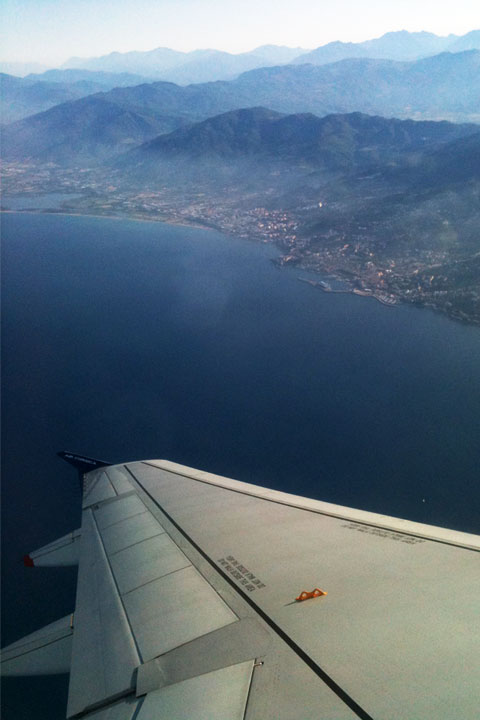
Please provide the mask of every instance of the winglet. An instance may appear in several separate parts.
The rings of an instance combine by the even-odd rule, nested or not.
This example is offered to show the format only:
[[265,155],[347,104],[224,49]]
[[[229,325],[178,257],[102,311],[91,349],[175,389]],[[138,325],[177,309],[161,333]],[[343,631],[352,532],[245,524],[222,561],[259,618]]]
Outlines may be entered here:
[[82,473],[88,472],[97,468],[111,465],[111,463],[66,451],[59,451],[57,455],[72,465]]
[[24,566],[27,567],[34,567],[34,562],[32,558],[31,558],[29,554],[25,555],[24,554],[23,560]]

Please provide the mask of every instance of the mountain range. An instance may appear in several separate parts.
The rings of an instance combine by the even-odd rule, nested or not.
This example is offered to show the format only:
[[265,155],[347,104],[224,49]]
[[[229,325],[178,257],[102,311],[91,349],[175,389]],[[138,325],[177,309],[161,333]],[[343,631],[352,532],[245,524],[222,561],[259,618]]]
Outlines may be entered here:
[[65,165],[78,165],[102,162],[113,154],[118,154],[161,133],[167,133],[182,125],[182,119],[178,116],[173,118],[157,112],[148,112],[136,111],[108,99],[108,93],[99,93],[79,100],[58,105],[43,113],[37,114],[7,126],[3,131],[3,142],[2,153],[5,160],[29,160],[44,162],[54,162]]
[[1,102],[1,124],[7,124],[46,110],[58,104],[117,87],[137,85],[147,80],[141,76],[125,73],[111,73],[80,70],[49,70],[39,75],[31,74],[21,78],[0,72]]
[[[331,234],[333,228],[342,236],[364,238],[365,230],[375,239],[375,253],[380,253],[388,241],[387,257],[401,256],[403,251],[413,254],[415,246],[438,250],[439,238],[445,234],[440,221],[444,217],[460,234],[461,242],[455,252],[462,251],[467,257],[478,252],[478,190],[480,183],[480,133],[477,125],[406,121],[367,116],[359,113],[319,118],[306,114],[286,116],[261,108],[230,112],[160,137],[118,157],[112,167],[116,184],[131,191],[138,188],[151,193],[167,186],[180,206],[186,203],[185,198],[201,195],[207,207],[242,208],[263,207],[291,211],[299,220],[299,239]],[[319,217],[317,208],[319,195],[329,207]]]
[[235,109],[260,106],[282,113],[311,113],[321,116],[337,113],[361,112],[371,115],[402,118],[468,121],[480,120],[480,51],[473,50],[455,54],[447,53],[409,63],[392,61],[361,59],[345,60],[324,66],[292,65],[254,70],[243,74],[235,81],[198,84],[185,87],[162,82],[140,84],[132,87],[119,87],[58,105],[44,112],[11,124],[4,129],[3,152],[6,159],[66,162],[74,165],[79,159],[93,161],[121,153],[162,133]]
[[404,30],[395,32],[388,32],[379,38],[357,43],[332,42],[319,47],[294,59],[292,63],[301,64],[309,63],[316,64],[325,64],[338,61],[343,59],[364,57],[374,59],[388,59],[402,61],[407,61],[438,54],[442,52],[450,52],[454,53],[472,49],[480,49],[480,30],[474,30],[462,36],[450,35],[441,37],[429,32],[408,32]]
[[208,174],[215,165],[235,167],[239,162],[248,161],[253,166],[284,166],[297,167],[301,173],[321,169],[328,172],[368,171],[372,168],[399,166],[410,168],[426,150],[431,152],[468,137],[479,135],[478,126],[473,124],[462,125],[445,122],[420,122],[374,117],[360,113],[332,115],[321,118],[311,114],[284,115],[259,107],[231,111],[159,137],[122,156],[117,166],[138,172],[159,169],[166,163],[172,163],[175,172],[184,165],[188,168],[195,162]]
[[137,51],[122,53],[115,52],[104,56],[93,58],[72,58],[63,64],[62,68],[77,68],[115,72],[128,72],[144,75],[151,79],[171,81],[180,84],[186,84],[231,79],[243,72],[255,68],[288,63],[307,51],[301,48],[291,48],[283,46],[265,45],[244,53],[234,54],[213,49],[195,50],[191,52],[184,52],[163,48],[142,52]]
[[351,58],[387,59],[401,61],[410,61],[445,52],[459,52],[472,49],[480,49],[480,30],[474,30],[462,36],[450,35],[442,37],[426,32],[408,32],[404,30],[384,34],[379,38],[357,43],[331,42],[310,51],[299,48],[269,45],[259,47],[249,52],[234,54],[211,49],[197,50],[187,53],[161,48],[143,52],[112,53],[95,58],[69,58],[61,68],[79,68],[112,72],[127,72],[142,75],[152,79],[170,81],[182,85],[219,80],[229,80],[251,69],[288,64],[325,64]]
[[[251,70],[258,70],[257,81],[261,84],[265,69],[279,68],[272,75],[266,74],[267,82],[276,77],[276,82],[283,83],[283,77],[289,86],[286,98],[279,97],[273,98],[267,93],[262,96],[245,98],[245,104],[270,105],[283,112],[307,111],[316,113],[360,111],[407,116],[401,102],[390,108],[374,101],[369,108],[363,99],[361,105],[339,102],[341,94],[352,94],[358,82],[353,68],[352,84],[342,76],[344,87],[333,93],[333,85],[337,80],[334,68],[324,77],[326,86],[322,87],[321,77],[317,78],[315,91],[321,92],[325,101],[322,108],[318,98],[305,97],[303,105],[289,103],[295,90],[291,85],[287,66],[316,65],[328,65],[349,59],[410,61],[446,52],[459,53],[468,50],[480,49],[480,30],[474,30],[463,36],[450,35],[443,38],[427,32],[413,33],[402,31],[388,33],[379,38],[359,43],[332,42],[308,52],[295,48],[271,45],[261,46],[250,52],[234,54],[213,50],[196,50],[188,53],[162,48],[144,52],[114,53],[96,58],[72,58],[60,68],[27,75],[23,78],[0,75],[2,89],[1,106],[1,123],[7,124],[45,110],[62,102],[78,99],[100,91],[158,81],[167,81],[183,86],[223,80],[228,81],[241,77],[244,85],[251,81],[242,77]],[[446,106],[442,97],[440,104],[446,117],[453,120],[469,120],[462,108],[457,118]],[[376,83],[377,77],[370,78],[372,65],[368,65],[365,81]],[[379,78],[381,83],[389,82],[389,67],[385,66],[384,77]],[[301,94],[309,70],[299,77]],[[429,96],[427,102],[434,110],[432,117],[439,116]],[[472,68],[472,83],[476,84],[474,76],[476,68]],[[9,63],[0,63],[0,68],[10,67]],[[228,109],[222,105],[217,111]],[[235,90],[241,91],[240,84]]]
[[402,62],[387,60],[355,59],[345,60],[320,66],[308,65],[292,65],[254,70],[242,75],[232,84],[238,93],[255,98],[255,104],[261,104],[282,112],[311,112],[321,115],[329,113],[358,111],[399,118],[472,120],[479,116],[480,78],[480,51],[472,50],[454,54],[445,53],[412,62]]

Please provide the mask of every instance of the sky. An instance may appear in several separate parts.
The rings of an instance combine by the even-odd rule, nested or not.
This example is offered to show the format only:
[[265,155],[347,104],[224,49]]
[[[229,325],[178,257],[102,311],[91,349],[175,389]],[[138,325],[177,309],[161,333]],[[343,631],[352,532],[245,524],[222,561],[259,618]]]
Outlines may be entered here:
[[161,46],[186,51],[200,48],[214,48],[235,53],[247,51],[263,44],[285,45],[310,49],[335,40],[356,42],[379,36],[388,31],[405,29],[411,31],[427,30],[440,35],[463,34],[480,26],[480,0],[307,0],[1,0],[0,61],[35,62],[55,66],[72,56],[89,57],[106,54],[113,51],[148,50]]

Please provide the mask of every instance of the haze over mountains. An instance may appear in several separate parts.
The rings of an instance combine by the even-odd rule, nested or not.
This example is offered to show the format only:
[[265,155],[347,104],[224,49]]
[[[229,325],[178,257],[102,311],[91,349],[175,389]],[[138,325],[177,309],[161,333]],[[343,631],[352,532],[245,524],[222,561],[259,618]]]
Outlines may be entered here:
[[331,42],[294,59],[292,63],[301,64],[307,63],[318,64],[324,64],[338,61],[343,59],[364,57],[375,59],[387,59],[403,61],[407,61],[438,54],[442,52],[459,52],[472,49],[480,49],[480,30],[474,30],[463,36],[450,35],[445,37],[441,37],[429,32],[409,32],[405,31],[389,32],[378,38],[358,43]]
[[[340,275],[351,288],[365,294],[379,293],[387,304],[399,300],[433,305],[454,317],[480,323],[480,249],[477,241],[480,222],[480,69],[479,30],[460,37],[439,38],[429,33],[390,33],[372,42],[356,44],[333,43],[296,59],[293,50],[268,46],[237,56],[208,50],[187,54],[161,48],[147,53],[112,54],[98,60],[103,69],[65,68],[23,78],[2,76],[4,117],[21,117],[2,128],[7,193],[69,193],[69,211],[117,214],[210,224],[224,231],[279,244],[287,262]],[[193,74],[203,77],[224,73],[232,79],[183,85],[151,78],[161,63],[182,82]],[[239,74],[239,67],[255,67]],[[388,54],[397,59],[373,57]]]
[[[62,68],[29,75],[23,78],[0,75],[2,88],[1,123],[7,124],[45,110],[60,103],[118,87],[133,86],[159,79],[180,85],[198,84],[221,80],[243,79],[234,89],[237,94],[253,83],[258,83],[256,96],[249,88],[244,98],[244,105],[266,105],[283,112],[307,111],[317,113],[361,111],[405,117],[409,115],[408,104],[419,105],[418,96],[414,101],[378,102],[379,87],[393,83],[392,96],[396,92],[400,77],[390,78],[393,66],[377,64],[356,65],[348,66],[333,67],[317,76],[305,68],[303,74],[289,73],[288,69],[309,65],[331,65],[342,60],[361,59],[408,61],[446,52],[457,53],[480,48],[480,31],[476,30],[460,37],[453,35],[439,37],[431,33],[394,32],[362,43],[330,43],[310,52],[304,52],[300,49],[269,45],[261,46],[250,52],[235,55],[215,50],[198,50],[188,53],[161,48],[145,52],[114,53],[98,58],[83,59],[74,58],[66,62]],[[430,91],[419,109],[421,118],[445,118],[462,121],[473,119],[469,105],[474,101],[475,73],[479,70],[474,64],[471,68],[472,78],[460,78],[460,82],[472,82],[472,92],[466,103],[456,100],[460,89],[456,89],[449,104],[446,97],[439,98],[436,108]],[[444,65],[437,61],[431,65],[417,66],[421,73],[458,72],[445,58]],[[403,73],[405,83],[417,81],[409,69],[396,66],[397,75]],[[240,106],[238,102],[217,107],[218,112]],[[367,91],[373,96],[370,108],[366,100]],[[259,70],[256,76],[244,76],[251,70]],[[268,91],[262,86],[271,82],[273,87]],[[284,81],[286,86],[285,98],[281,86]],[[447,78],[444,92],[449,93]]]
[[281,113],[311,113],[320,116],[336,113],[358,112],[389,117],[424,119],[449,119],[466,122],[480,120],[480,51],[473,50],[455,54],[447,53],[409,63],[381,60],[358,59],[346,60],[324,66],[292,65],[258,69],[245,73],[234,81],[200,84],[183,87],[170,83],[158,82],[114,89],[60,104],[42,113],[28,117],[4,129],[3,153],[6,158],[13,160],[25,159],[58,161],[75,164],[79,159],[93,161],[123,152],[129,148],[189,123],[205,119],[233,109],[262,106]]
[[[403,121],[355,113],[317,117],[311,114],[284,115],[261,107],[231,111],[159,137],[122,156],[117,165],[137,174],[161,179],[166,166],[171,166],[177,175],[180,168],[196,166],[196,174],[203,171],[206,181],[214,166],[233,172],[243,162],[242,168],[254,166],[266,168],[269,173],[276,166],[287,165],[303,174],[311,170],[322,170],[330,173],[366,171],[372,168],[419,165],[422,154],[463,138],[480,135],[478,126],[448,123]],[[478,138],[470,150],[478,144]]]
[[0,73],[0,82],[2,91],[1,112],[1,123],[7,124],[48,109],[58,104],[117,87],[137,85],[148,80],[140,76],[126,73],[116,73],[96,72],[85,70],[49,70],[39,75],[32,74],[22,78]]
[[361,57],[409,61],[447,51],[454,52],[471,49],[480,49],[480,30],[475,30],[463,36],[450,35],[446,37],[440,37],[432,33],[399,31],[387,33],[379,38],[358,43],[331,42],[311,51],[301,49],[266,45],[245,53],[235,54],[208,49],[185,53],[164,48],[143,52],[114,53],[96,58],[69,58],[61,68],[80,68],[113,72],[130,72],[161,80],[167,80],[181,85],[185,84],[232,79],[242,73],[251,69],[291,63],[298,64],[326,64],[344,59]]
[[184,84],[231,79],[250,69],[288,63],[306,51],[301,48],[291,48],[283,46],[263,45],[249,52],[234,54],[213,49],[205,49],[188,52],[175,51],[168,48],[157,48],[150,51],[140,52],[114,53],[96,58],[72,58],[63,64],[61,68],[79,68],[112,72],[131,72],[144,75],[157,80],[166,80],[180,84]]

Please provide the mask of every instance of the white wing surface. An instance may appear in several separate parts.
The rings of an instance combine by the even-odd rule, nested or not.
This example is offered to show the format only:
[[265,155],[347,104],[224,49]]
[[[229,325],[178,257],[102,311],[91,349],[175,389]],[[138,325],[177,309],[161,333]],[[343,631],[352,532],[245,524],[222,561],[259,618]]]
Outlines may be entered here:
[[[68,716],[112,720],[216,720],[268,720],[370,718],[381,720],[477,719],[480,696],[477,667],[479,662],[480,537],[301,498],[213,475],[165,461],[149,461],[99,468],[85,475],[82,529],[28,556],[51,564],[56,553],[64,565],[68,547],[79,548],[79,573],[71,652]],[[23,652],[21,672],[38,672],[43,663],[33,640],[30,670]],[[18,643],[4,650],[5,670],[14,657]],[[48,659],[52,668],[65,666],[65,640],[62,663]],[[66,635],[65,621],[55,632]]]

